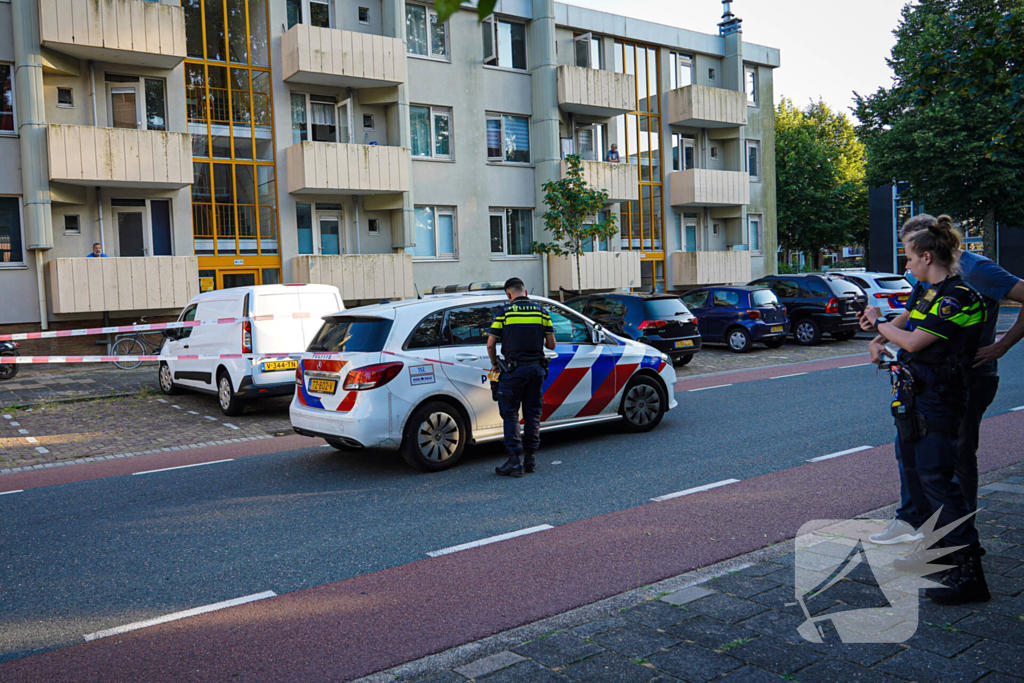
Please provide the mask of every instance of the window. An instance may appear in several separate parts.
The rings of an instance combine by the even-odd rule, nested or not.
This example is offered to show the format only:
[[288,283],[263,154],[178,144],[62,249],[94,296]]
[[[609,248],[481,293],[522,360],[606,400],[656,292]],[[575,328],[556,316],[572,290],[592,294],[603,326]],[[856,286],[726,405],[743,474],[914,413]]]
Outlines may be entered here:
[[165,87],[163,79],[141,78],[133,76],[120,76],[107,74],[108,120],[110,126],[118,128],[166,131],[166,107]]
[[349,105],[349,100],[338,103],[337,98],[332,96],[291,93],[292,139],[293,145],[304,141],[349,143],[351,139],[350,132],[351,127]]
[[588,326],[584,320],[567,310],[548,302],[541,302],[541,306],[548,310],[553,325],[556,342],[561,343],[579,343],[592,344],[593,340]]
[[808,278],[804,280],[805,289],[813,296],[824,297],[832,297],[833,294],[824,283],[817,279],[813,278]]
[[380,234],[379,225],[378,219],[374,219],[370,218],[368,222],[368,230],[369,234]]
[[373,114],[363,114],[363,126],[364,130],[372,131],[375,130],[375,120]]
[[0,64],[0,133],[16,133],[14,117],[15,109],[13,79],[13,69],[11,64]]
[[452,133],[451,120],[452,114],[451,109],[412,105],[410,109],[410,117],[412,148],[412,156],[421,158],[452,159],[451,131]]
[[574,49],[575,65],[579,67],[598,69],[602,69],[602,62],[600,42],[600,38],[594,36],[590,33],[579,35],[574,38]]
[[708,71],[708,80],[713,83],[716,79],[716,73],[714,68],[709,68]]
[[304,254],[338,255],[344,253],[343,209],[340,204],[319,204],[296,203],[296,217],[298,252]]
[[166,113],[164,80],[145,78],[146,108],[146,126],[148,130],[166,131]]
[[677,212],[675,215],[674,234],[675,238],[676,250],[685,252],[696,251],[696,238],[698,218],[696,214],[681,214]]
[[414,4],[406,4],[407,53],[431,58],[448,60],[447,27],[447,22],[440,21],[434,9]]
[[0,196],[0,266],[11,265],[22,265],[24,261],[22,247],[22,232],[20,210],[20,199],[16,197],[6,197]]
[[590,161],[602,161],[605,156],[605,142],[607,137],[605,124],[593,124],[576,127],[575,151],[582,159]]
[[695,136],[687,134],[672,134],[672,170],[675,171],[692,169],[696,167],[695,142]]
[[370,12],[369,8],[363,7],[358,7],[358,19],[359,23],[364,24],[370,24]]
[[779,302],[775,294],[768,290],[764,289],[759,289],[750,292],[749,296],[752,307],[780,306]]
[[62,108],[74,108],[73,90],[70,88],[63,88],[57,87],[57,107]]
[[779,298],[795,298],[800,296],[800,288],[798,283],[794,280],[777,280],[772,285],[773,290]]
[[455,209],[448,207],[431,207],[417,206],[414,213],[415,219],[415,233],[416,245],[412,252],[414,259],[455,259],[457,254],[456,248]]
[[482,23],[484,52],[484,64],[505,68],[524,70],[527,68],[526,43],[526,24],[508,21],[490,16]]
[[761,181],[760,150],[760,142],[753,140],[746,140],[747,160],[747,170],[751,181]]
[[[190,322],[194,321],[197,313],[197,305],[191,305],[183,311],[182,315],[179,317],[178,322]],[[190,336],[194,328],[192,327],[185,327],[176,330],[176,338],[179,340],[187,338]]]
[[749,240],[749,248],[751,252],[760,252],[762,241],[762,216],[758,214],[748,214],[747,217]]
[[311,342],[309,349],[331,353],[374,353],[383,350],[394,321],[375,318],[367,318],[350,315],[334,316],[326,320]]
[[716,307],[734,307],[739,305],[740,296],[738,292],[727,290],[714,290],[713,295],[713,305]]
[[745,91],[747,95],[747,102],[748,106],[757,107],[759,103],[758,84],[758,72],[756,66],[748,65],[744,65],[744,71]]
[[81,235],[80,222],[80,215],[64,215],[64,235]]
[[670,53],[669,69],[670,85],[670,89],[682,88],[693,84],[693,58],[689,55]]
[[317,27],[326,28],[331,28],[330,13],[330,7],[329,3],[318,0],[308,0],[310,19],[310,24]]
[[718,158],[718,149],[715,145],[710,148],[710,156],[713,160]]
[[620,299],[609,297],[594,297],[587,308],[587,315],[596,320],[601,319],[605,319],[612,322],[620,320],[625,317],[627,310],[625,304]]
[[530,117],[499,114],[492,114],[487,116],[486,127],[486,135],[488,155],[488,160],[492,162],[521,163],[530,163]]
[[447,320],[448,333],[452,344],[457,346],[464,345],[485,345],[488,337],[487,331],[490,327],[494,318],[502,311],[504,305],[500,303],[490,303],[459,307],[448,311]]
[[532,209],[492,209],[490,215],[490,232],[491,254],[499,257],[532,256],[532,243],[533,239],[532,224]]
[[[609,250],[609,242],[608,238],[602,238],[597,241],[596,250],[592,238],[588,238],[582,242],[582,251],[589,253],[596,251],[601,252]],[[608,212],[602,211],[596,215],[597,223],[602,223],[608,220]],[[584,223],[584,228],[589,228],[593,223],[588,222]]]
[[685,305],[686,305],[691,309],[702,308],[706,305],[708,290],[695,290],[697,291],[689,292],[681,297]]
[[165,199],[116,198],[110,200],[117,246],[116,254],[122,257],[173,256],[170,201]]
[[437,311],[426,316],[419,324],[410,336],[404,348],[408,350],[438,347],[441,342],[442,325],[445,317],[445,311]]

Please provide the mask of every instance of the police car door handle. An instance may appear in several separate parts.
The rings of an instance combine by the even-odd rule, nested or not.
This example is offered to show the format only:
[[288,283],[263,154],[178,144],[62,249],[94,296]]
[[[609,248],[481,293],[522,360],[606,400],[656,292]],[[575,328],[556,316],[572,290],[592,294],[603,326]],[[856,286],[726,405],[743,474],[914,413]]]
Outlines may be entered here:
[[479,356],[474,355],[470,354],[460,353],[455,355],[455,360],[462,362],[470,362],[479,360]]

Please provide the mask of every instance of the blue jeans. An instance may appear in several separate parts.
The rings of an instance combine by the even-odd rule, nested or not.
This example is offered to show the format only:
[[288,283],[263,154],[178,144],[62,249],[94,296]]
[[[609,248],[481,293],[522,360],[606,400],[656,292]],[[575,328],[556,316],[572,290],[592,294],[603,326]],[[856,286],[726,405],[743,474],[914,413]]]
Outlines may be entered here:
[[[502,374],[498,391],[498,405],[504,428],[504,445],[509,454],[519,454],[524,450],[534,452],[540,449],[540,422],[543,408],[542,387],[546,374],[546,369],[539,365],[518,366],[513,372]],[[524,434],[520,438],[520,406],[522,406],[524,425]]]

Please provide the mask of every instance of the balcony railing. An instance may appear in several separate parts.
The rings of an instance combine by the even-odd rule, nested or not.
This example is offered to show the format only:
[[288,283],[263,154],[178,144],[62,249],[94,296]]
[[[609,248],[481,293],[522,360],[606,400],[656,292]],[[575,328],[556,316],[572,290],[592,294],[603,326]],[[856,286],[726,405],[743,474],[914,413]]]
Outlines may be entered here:
[[667,108],[668,122],[673,125],[707,128],[719,128],[745,126],[747,122],[747,105],[745,93],[721,88],[693,85],[669,91],[667,98]]
[[50,180],[79,185],[136,188],[177,189],[193,184],[193,174],[191,136],[186,133],[50,124],[48,128],[48,144]]
[[[639,199],[639,168],[636,164],[618,163],[595,161],[582,161],[584,179],[590,186],[608,191],[609,195],[609,202],[616,202],[635,201]],[[561,165],[562,176],[567,175],[568,163],[563,161]]]
[[574,257],[548,255],[550,285],[551,291],[558,291],[560,287],[567,290],[580,291],[606,290],[635,287],[641,284],[641,262],[640,253],[636,251],[606,251],[604,252],[588,252],[580,257],[580,271],[578,276]]
[[173,69],[186,58],[184,11],[180,6],[137,0],[39,0],[41,45],[78,58],[167,69]]
[[53,314],[138,310],[174,309],[184,307],[199,291],[198,259],[194,255],[168,257],[104,258],[62,258],[49,261],[46,268]]
[[670,203],[674,206],[723,206],[744,205],[749,203],[749,175],[745,172],[726,171],[702,169],[690,169],[670,173]]
[[298,283],[335,285],[345,301],[412,298],[416,296],[413,281],[412,254],[365,254],[361,255],[301,255],[292,258],[292,280]]
[[410,151],[404,147],[316,142],[302,142],[287,148],[287,159],[289,179],[289,193],[302,193],[374,194],[404,192],[409,190],[409,173]]
[[283,77],[288,82],[340,87],[369,88],[395,86],[405,82],[405,51],[401,40],[384,36],[297,24],[281,38]]
[[559,106],[565,111],[583,115],[608,118],[637,109],[637,101],[635,76],[608,71],[567,65],[560,65],[557,70],[557,89]]
[[672,257],[673,283],[678,286],[720,284],[745,284],[751,280],[750,251],[690,251],[688,252],[673,252]]

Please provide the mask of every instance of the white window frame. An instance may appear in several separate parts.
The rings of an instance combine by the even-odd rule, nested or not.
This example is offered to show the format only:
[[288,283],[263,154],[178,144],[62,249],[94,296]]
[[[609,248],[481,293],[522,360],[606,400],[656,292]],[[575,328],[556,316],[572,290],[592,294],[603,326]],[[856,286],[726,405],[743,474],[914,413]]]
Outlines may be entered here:
[[523,118],[527,119],[527,129],[530,130],[532,123],[531,116],[527,115],[505,113],[487,112],[485,123],[485,146],[486,144],[486,129],[487,121],[498,121],[500,126],[500,137],[502,148],[500,157],[493,157],[488,154],[487,162],[490,164],[501,164],[519,166],[533,166],[533,162],[532,131],[531,131],[529,152],[531,161],[525,162],[510,161],[506,160],[505,141],[506,134],[504,116]]
[[136,97],[136,104],[137,130],[149,130],[148,113],[146,99],[146,80],[160,81],[163,87],[164,95],[164,130],[168,129],[167,121],[168,117],[168,92],[166,79],[157,77],[139,76],[137,81],[106,81],[106,102],[108,127],[113,127],[113,115],[112,96],[115,90],[124,89],[131,89],[135,91]]
[[695,84],[694,61],[693,55],[672,52],[670,55],[670,67],[669,71],[670,81],[670,90],[688,86],[679,86],[680,81],[679,75],[682,71],[684,66],[690,72],[689,85]]
[[[0,136],[18,137],[17,101],[17,93],[15,89],[15,69],[13,63],[5,62],[0,62],[2,64],[9,67],[10,86],[10,90],[12,98],[12,131],[0,130]],[[8,0],[0,0],[1,1],[10,1]]]
[[[57,95],[56,106],[59,108],[65,108],[72,109],[75,107],[74,100],[74,89],[70,87],[56,87]],[[71,99],[70,103],[65,104],[60,102],[60,95],[61,91],[68,91],[71,95]]]
[[[498,36],[498,25],[502,23],[523,25],[524,29],[524,37],[529,33],[526,30],[527,26],[526,22],[511,20],[491,15],[482,22],[482,26],[488,26],[491,34],[491,46],[492,54],[487,54],[485,46],[484,58],[483,62],[485,67],[514,71],[522,73],[528,73],[529,67],[529,40],[526,36],[526,43],[525,66],[521,68],[510,65],[506,66],[499,63],[500,51]],[[572,62],[575,64],[575,57]]]
[[490,251],[491,260],[537,260],[538,254],[520,254],[510,255],[508,252],[508,225],[507,214],[508,210],[527,211],[530,213],[531,225],[531,243],[536,233],[534,229],[534,210],[531,208],[513,207],[491,207],[489,211],[487,240],[490,244],[490,218],[497,216],[501,218],[502,233],[502,252]]
[[[590,32],[574,36],[573,41],[573,59],[572,64],[578,67],[601,70],[602,66],[601,38]],[[586,49],[586,64],[579,64],[577,60],[578,55],[577,50],[577,43],[585,43]],[[597,64],[594,64],[595,53],[597,58]],[[595,41],[596,43],[596,53],[595,50]]]
[[[744,66],[744,89],[746,93],[747,105],[755,108],[759,107],[759,75],[757,66],[748,64]],[[751,86],[748,91],[748,85]]]
[[672,158],[672,171],[691,170],[685,166],[685,151],[687,147],[693,148],[693,165],[691,168],[699,168],[697,152],[696,136],[679,133],[672,133],[672,143],[673,149],[679,149],[678,159]]
[[[574,132],[574,138],[570,139],[573,144],[573,153],[582,148],[579,140],[580,132],[589,130],[594,147],[595,157],[592,161],[603,161],[607,152],[608,137],[607,124],[599,123],[588,123],[576,125]],[[565,155],[563,152],[563,159]]]
[[[353,136],[354,116],[351,98],[340,99],[335,96],[335,125],[336,131],[335,142],[341,144],[351,143]],[[319,93],[297,92],[292,90],[291,96],[298,95],[304,98],[306,141],[312,141],[311,104],[311,95],[320,95],[326,97],[333,97],[329,95],[323,95]],[[349,140],[342,140],[343,128],[340,124],[341,113],[342,107],[347,107],[346,113],[347,117],[349,136]],[[289,98],[289,132],[293,131],[291,116],[291,104]]]
[[[374,114],[362,113],[363,121],[363,130],[368,131],[375,131],[375,118]],[[369,126],[367,126],[367,120],[369,120]]]
[[[591,251],[583,253],[596,253],[612,251],[612,245],[615,234],[603,239],[603,245],[601,239],[593,242]],[[602,213],[606,221],[612,211],[608,210],[602,210],[595,215],[586,219],[583,224],[585,226],[592,226],[594,222],[602,219]]]
[[[151,198],[145,198],[143,206],[117,206],[112,203],[117,200],[136,200],[140,198],[125,196],[113,196],[110,201],[109,208],[110,208],[115,241],[115,248],[119,257],[120,243],[118,213],[142,213],[143,257],[153,257],[153,234]],[[169,206],[170,212],[169,216],[171,221],[170,230],[172,238],[171,249],[173,256],[175,251],[174,246],[173,206]],[[152,199],[163,201],[170,201],[162,197],[156,197]]]
[[320,229],[320,222],[321,216],[326,217],[337,216],[339,220],[339,255],[347,254],[347,227],[345,222],[346,212],[343,206],[338,209],[317,209],[317,202],[310,202],[300,201],[295,204],[305,204],[310,207],[311,235],[313,254],[305,254],[297,251],[301,255],[324,255],[322,249],[322,237]]
[[444,26],[445,36],[444,54],[440,55],[434,54],[433,35],[431,29],[432,21],[439,18],[437,13],[433,6],[425,5],[418,3],[412,2],[406,3],[407,13],[409,6],[422,7],[425,11],[426,43],[426,54],[420,54],[407,51],[407,56],[415,58],[446,62],[451,62],[450,49],[450,28],[448,20],[441,22]]
[[[748,248],[754,255],[762,254],[764,249],[763,245],[764,235],[764,222],[762,214],[747,214],[747,232]],[[753,241],[749,238],[752,233],[751,226],[751,221],[757,221],[757,227],[756,231],[757,237],[757,248],[753,249]]]
[[[64,214],[64,235],[81,235],[81,214]],[[67,224],[68,218],[75,218],[78,222],[78,226],[77,230],[69,230]]]
[[[18,212],[18,226],[21,233],[21,261],[16,261],[6,262],[0,261],[0,270],[7,269],[22,269],[27,268],[27,264],[25,260],[26,254],[24,224],[24,203],[22,195],[0,194],[0,197],[9,198],[13,198],[17,200]],[[12,82],[13,80],[13,66],[12,68]]]
[[306,21],[300,22],[312,26],[311,21],[312,16],[311,9],[311,4],[327,4],[329,12],[329,28],[337,28],[336,11],[333,0],[330,0],[302,0],[302,5],[303,17]]
[[[763,162],[761,152],[761,145],[759,140],[745,140],[745,156],[744,163],[751,182],[759,182],[762,180],[761,173]],[[757,169],[751,169],[749,162],[751,148],[756,149],[756,155]]]
[[[434,256],[413,255],[413,262],[454,261],[459,261],[458,229],[457,222],[456,207],[451,206],[418,205],[414,208],[427,209],[432,209],[434,217]],[[438,218],[443,215],[452,217],[452,241],[453,253],[442,253]]]
[[[429,147],[430,155],[412,155],[412,160],[454,161],[454,122],[453,109],[449,107],[439,107],[423,104],[410,104],[410,120],[411,118],[411,107],[427,108],[429,112],[429,130],[430,140]],[[436,130],[435,121],[437,117],[447,117],[449,134],[449,154],[445,155],[436,154]]]

